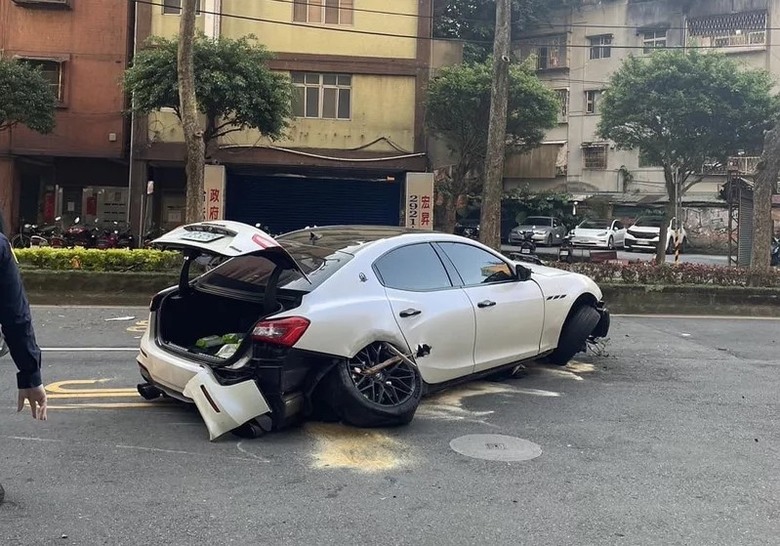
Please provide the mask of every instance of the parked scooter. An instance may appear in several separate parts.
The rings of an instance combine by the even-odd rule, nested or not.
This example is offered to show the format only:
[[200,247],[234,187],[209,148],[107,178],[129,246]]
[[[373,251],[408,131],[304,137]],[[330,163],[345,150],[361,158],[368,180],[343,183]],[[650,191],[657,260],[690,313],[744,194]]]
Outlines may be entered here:
[[520,243],[520,252],[512,252],[509,257],[517,261],[522,261],[539,265],[543,265],[540,259],[536,254],[536,245],[533,239],[533,231],[523,231],[523,238]]
[[76,247],[91,248],[95,248],[100,230],[97,226],[97,221],[91,226],[81,222],[79,216],[74,220],[74,224],[69,227],[64,234],[67,247],[71,248]]
[[[47,246],[53,246],[50,241],[61,236],[61,228],[56,224],[40,226],[22,222],[19,232],[10,241],[13,248],[25,248]],[[55,221],[60,223],[61,217],[57,217]]]

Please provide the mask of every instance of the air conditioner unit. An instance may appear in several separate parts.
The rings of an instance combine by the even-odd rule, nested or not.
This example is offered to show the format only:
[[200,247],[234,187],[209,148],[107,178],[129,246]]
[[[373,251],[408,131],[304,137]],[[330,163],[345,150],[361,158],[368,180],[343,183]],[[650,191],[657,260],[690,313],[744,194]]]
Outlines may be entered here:
[[73,0],[13,0],[13,2],[21,7],[49,9],[72,9],[72,4]]

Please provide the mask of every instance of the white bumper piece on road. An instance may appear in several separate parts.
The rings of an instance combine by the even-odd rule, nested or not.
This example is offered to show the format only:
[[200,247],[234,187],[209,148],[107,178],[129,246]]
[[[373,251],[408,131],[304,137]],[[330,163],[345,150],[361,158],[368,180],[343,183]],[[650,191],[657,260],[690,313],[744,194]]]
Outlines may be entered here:
[[250,380],[229,386],[220,385],[212,370],[204,366],[185,386],[183,394],[194,401],[208,429],[212,441],[250,421],[263,415],[270,413],[270,408],[258,388],[255,382]]

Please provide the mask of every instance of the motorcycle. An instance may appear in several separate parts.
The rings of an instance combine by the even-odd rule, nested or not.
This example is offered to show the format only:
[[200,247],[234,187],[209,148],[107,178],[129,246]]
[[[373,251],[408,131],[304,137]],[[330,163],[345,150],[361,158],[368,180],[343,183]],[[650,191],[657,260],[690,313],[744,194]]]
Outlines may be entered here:
[[518,261],[522,261],[539,265],[542,265],[540,258],[535,254],[537,246],[533,240],[533,231],[523,231],[523,237],[520,243],[520,252],[514,252],[510,254],[510,258]]
[[65,232],[64,237],[66,242],[66,246],[70,248],[76,247],[91,248],[96,247],[98,236],[100,230],[97,226],[97,219],[95,219],[95,223],[92,227],[86,224],[81,224],[79,216],[74,221],[74,222]]
[[[60,229],[57,224],[39,226],[36,224],[25,223],[22,221],[19,232],[10,240],[12,248],[25,248],[47,246],[52,246],[50,240],[59,236]],[[59,222],[62,217],[57,217],[54,221]]]
[[125,222],[121,227],[119,222],[114,221],[112,224],[103,227],[102,232],[97,236],[96,243],[96,247],[100,249],[116,248],[129,249],[134,248],[135,241],[135,237],[132,233],[130,225]]

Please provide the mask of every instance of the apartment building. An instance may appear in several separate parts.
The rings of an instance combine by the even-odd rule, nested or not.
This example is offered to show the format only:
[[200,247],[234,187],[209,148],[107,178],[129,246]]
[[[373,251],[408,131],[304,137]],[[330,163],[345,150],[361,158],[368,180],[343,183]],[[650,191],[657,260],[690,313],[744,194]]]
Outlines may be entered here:
[[[289,74],[296,90],[295,117],[285,141],[271,142],[255,131],[236,132],[221,139],[210,163],[224,167],[222,180],[217,180],[217,193],[224,196],[218,216],[254,224],[260,222],[276,232],[316,225],[347,223],[399,224],[407,174],[428,171],[424,122],[424,91],[432,68],[443,59],[458,60],[457,47],[432,40],[432,0],[400,0],[390,3],[380,0],[272,0],[252,3],[245,0],[202,0],[198,26],[211,38],[253,35],[275,55],[270,68]],[[162,111],[136,121],[133,148],[133,217],[139,216],[165,230],[182,221],[185,198],[184,147],[180,124],[174,113]],[[162,0],[149,4],[138,4],[137,44],[142,44],[149,35],[170,37],[178,34],[181,0]],[[148,181],[154,181],[153,195],[147,195]]]
[[33,223],[53,222],[58,215],[71,220],[77,216],[121,221],[126,220],[128,167],[126,156],[129,123],[124,114],[127,105],[119,83],[129,58],[132,20],[132,2],[107,0],[0,0],[0,53],[7,58],[15,58],[40,67],[57,95],[56,129],[49,135],[39,135],[20,125],[0,134],[0,207],[8,232],[17,229],[21,219]]
[[[593,196],[600,196],[617,205],[639,206],[657,204],[666,200],[662,169],[645,162],[637,150],[620,151],[598,137],[596,128],[600,117],[600,99],[610,77],[628,55],[647,55],[660,48],[689,46],[704,47],[733,56],[741,66],[767,69],[780,77],[780,0],[721,0],[699,1],[660,0],[592,0],[582,7],[558,13],[549,24],[526,34],[514,46],[515,54],[524,59],[534,56],[539,76],[560,96],[561,108],[558,126],[550,131],[543,147],[515,161],[517,168],[507,173],[507,188],[527,183],[537,190],[558,189],[568,191],[581,200]],[[704,204],[720,202],[717,195],[726,174],[722,165],[704,165],[705,179],[689,191],[683,202]],[[745,158],[743,169],[749,172],[755,165],[755,158]]]

